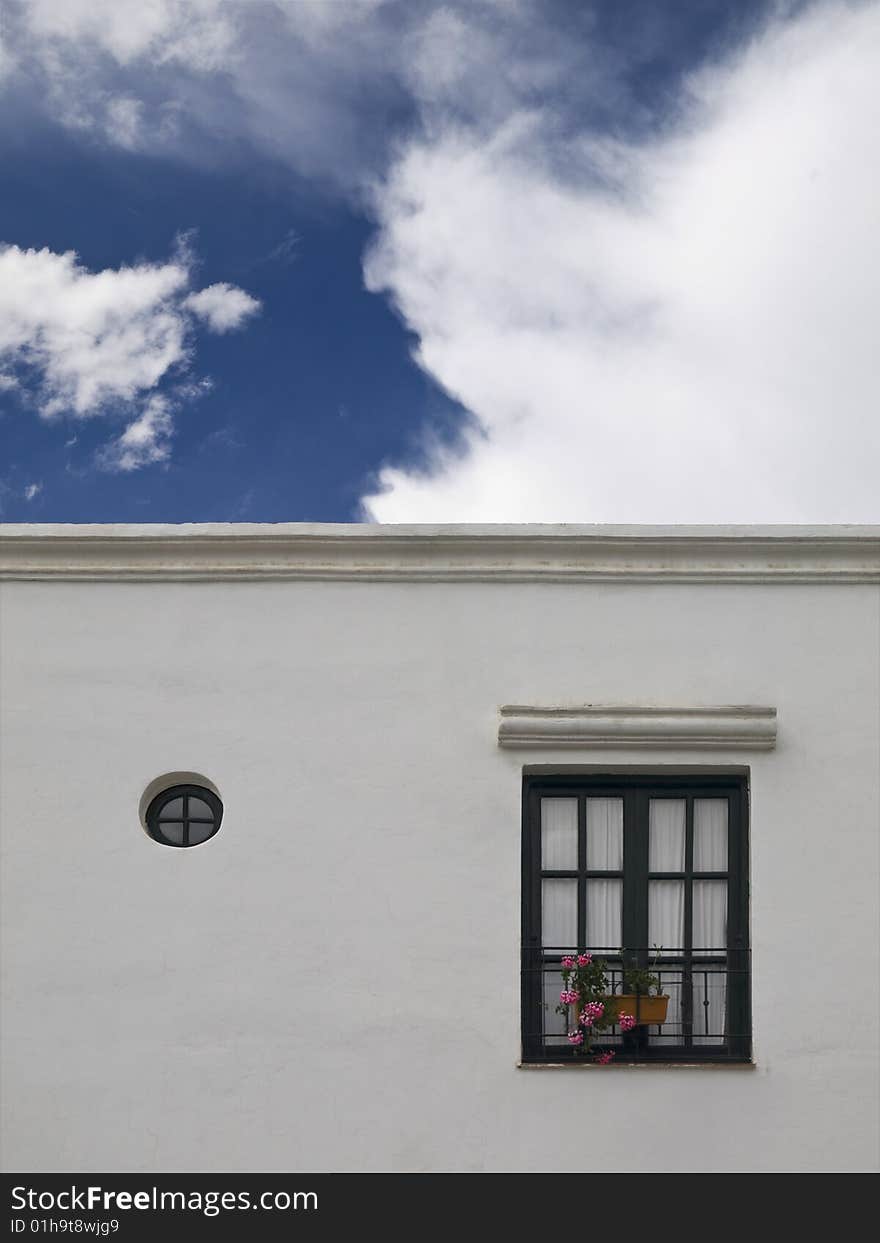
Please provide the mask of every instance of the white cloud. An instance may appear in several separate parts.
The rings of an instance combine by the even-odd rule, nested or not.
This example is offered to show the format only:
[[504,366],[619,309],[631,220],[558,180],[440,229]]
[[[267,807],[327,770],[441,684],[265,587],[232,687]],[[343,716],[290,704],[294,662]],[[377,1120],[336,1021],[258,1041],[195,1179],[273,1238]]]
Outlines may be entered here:
[[24,496],[27,501],[33,500],[42,492],[43,488],[42,482],[35,482],[26,486],[24,490]]
[[174,61],[192,64],[201,69],[213,69],[226,63],[234,48],[235,27],[229,16],[234,7],[222,0],[72,0],[26,0],[24,7],[24,24],[33,38],[45,48],[58,51],[67,43],[91,44],[109,54],[119,65],[127,65],[139,58],[149,57],[157,62]]
[[[179,382],[188,373],[193,351],[194,308],[190,307],[190,260],[182,247],[172,261],[91,272],[80,264],[75,254],[0,246],[0,365],[17,369],[11,380],[32,397],[43,417],[66,415],[81,418],[103,415],[135,417],[106,460],[126,469],[164,459],[172,426],[172,396],[158,389],[175,381],[174,403],[199,395],[199,386]],[[208,287],[207,309],[202,305],[197,314],[210,330],[225,331],[241,322],[260,305],[242,290],[225,285]]]
[[539,107],[521,111],[493,128],[437,122],[407,148],[375,199],[382,229],[366,267],[369,288],[388,292],[420,342],[417,356],[426,370],[478,418],[457,452],[433,449],[429,471],[387,467],[365,506],[378,521],[876,521],[880,516],[880,390],[876,362],[880,252],[875,244],[880,192],[876,152],[880,8],[827,3],[761,34],[737,59],[703,72],[692,83],[673,131],[635,146],[556,137],[553,116]]
[[189,295],[184,301],[183,305],[194,314],[205,321],[212,331],[222,333],[239,328],[260,309],[259,301],[238,288],[222,282],[207,287],[197,293]]
[[179,300],[190,279],[183,263],[148,264],[93,273],[80,266],[74,253],[57,254],[49,250],[24,250],[16,246],[0,246],[0,359],[21,362],[34,369],[40,377],[40,408],[45,415],[68,412],[81,416],[97,413],[111,401],[132,399],[155,386],[166,373],[187,358],[186,317],[179,310]]
[[15,65],[14,59],[5,40],[3,31],[0,29],[0,84],[2,84],[5,78],[11,76]]
[[170,441],[173,431],[173,421],[168,400],[163,395],[155,394],[148,398],[140,415],[128,425],[122,434],[107,445],[99,455],[99,464],[106,469],[127,472],[152,464],[164,461],[170,456]]
[[106,108],[106,129],[108,137],[117,145],[126,149],[133,150],[138,146],[142,122],[143,105],[140,100],[125,96],[116,96],[108,100]]
[[[243,139],[317,181],[360,194],[369,183],[379,231],[365,270],[370,288],[388,294],[417,338],[422,366],[475,416],[454,453],[425,435],[426,472],[404,462],[384,469],[366,510],[379,520],[873,521],[879,517],[877,381],[872,333],[877,317],[876,66],[880,57],[880,4],[825,0],[769,3],[783,17],[754,35],[741,53],[702,71],[663,117],[653,116],[629,85],[640,63],[656,74],[650,33],[682,19],[673,5],[662,22],[637,23],[625,47],[603,44],[589,6],[566,7],[562,23],[535,0],[450,0],[434,3],[211,0],[26,0],[9,26],[9,58],[26,71],[10,75],[31,106],[124,147],[221,162]],[[94,410],[119,399],[145,402],[171,373],[187,366],[192,320],[222,332],[252,315],[247,294],[218,285],[193,296],[184,281],[141,316],[151,331],[143,361],[132,345],[133,397],[122,393],[126,348],[116,328],[87,345],[88,366],[66,345],[41,364],[47,332],[18,351],[42,368],[41,401]],[[168,444],[156,415],[132,435],[157,451]],[[396,119],[407,113],[417,121],[403,147]]]
[[[16,89],[24,112],[46,113],[66,127],[91,133],[124,148],[222,163],[231,142],[245,141],[308,174],[351,187],[364,167],[384,149],[384,129],[373,124],[388,102],[400,105],[400,25],[411,25],[417,14],[380,0],[142,0],[21,0],[9,17],[9,55],[20,68]],[[395,8],[396,18],[384,18],[385,8]]]

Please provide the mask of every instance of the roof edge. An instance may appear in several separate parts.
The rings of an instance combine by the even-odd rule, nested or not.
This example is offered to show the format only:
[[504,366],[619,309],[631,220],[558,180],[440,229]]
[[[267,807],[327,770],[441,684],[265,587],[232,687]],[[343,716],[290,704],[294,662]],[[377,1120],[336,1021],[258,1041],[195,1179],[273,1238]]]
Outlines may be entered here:
[[208,524],[177,525],[73,524],[0,525],[0,578],[11,580],[143,581],[298,580],[390,581],[713,582],[880,583],[880,526],[671,526],[267,524]]

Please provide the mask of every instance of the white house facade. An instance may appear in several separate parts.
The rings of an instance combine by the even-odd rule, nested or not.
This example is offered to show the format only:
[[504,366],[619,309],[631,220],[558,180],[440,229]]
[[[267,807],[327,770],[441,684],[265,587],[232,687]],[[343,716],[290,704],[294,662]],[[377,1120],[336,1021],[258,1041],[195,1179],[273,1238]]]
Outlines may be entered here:
[[865,1171],[878,1168],[878,912],[880,825],[880,528],[407,527],[222,525],[179,526],[6,526],[0,555],[3,1168],[13,1171]]

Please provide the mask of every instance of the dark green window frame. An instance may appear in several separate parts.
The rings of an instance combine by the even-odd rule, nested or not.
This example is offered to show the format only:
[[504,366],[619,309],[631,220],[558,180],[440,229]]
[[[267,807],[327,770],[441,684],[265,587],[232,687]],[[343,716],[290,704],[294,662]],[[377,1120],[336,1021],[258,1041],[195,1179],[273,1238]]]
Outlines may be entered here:
[[[750,975],[748,915],[748,789],[746,776],[712,775],[541,775],[526,775],[523,780],[522,991],[522,1056],[524,1062],[578,1062],[578,1050],[547,1038],[547,993],[544,976],[549,971],[561,982],[560,961],[563,951],[586,948],[586,882],[593,878],[619,878],[623,884],[622,913],[623,946],[630,960],[649,967],[652,957],[648,926],[648,880],[684,879],[684,942],[678,955],[663,957],[662,969],[680,972],[682,982],[681,1031],[673,1042],[651,1042],[649,1029],[642,1027],[621,1036],[615,1045],[615,1062],[749,1062],[751,1058]],[[728,805],[728,850],[726,871],[697,873],[700,880],[727,880],[727,941],[722,956],[695,955],[692,947],[694,799],[726,797]],[[623,799],[623,868],[619,871],[589,871],[586,866],[586,799],[591,796]],[[578,868],[542,871],[540,807],[545,795],[578,799]],[[649,872],[649,803],[652,798],[686,799],[685,867],[683,872]],[[578,946],[544,947],[542,933],[542,879],[577,879]],[[700,976],[710,969],[723,971],[727,980],[724,1043],[704,1044],[697,1039],[699,1017],[694,1012]],[[611,967],[620,959],[605,953]]]

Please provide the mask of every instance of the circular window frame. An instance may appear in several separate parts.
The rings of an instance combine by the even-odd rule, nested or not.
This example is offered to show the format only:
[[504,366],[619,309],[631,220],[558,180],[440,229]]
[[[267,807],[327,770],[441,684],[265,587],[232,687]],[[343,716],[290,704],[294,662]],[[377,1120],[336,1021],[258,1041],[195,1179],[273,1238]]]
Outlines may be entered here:
[[[219,796],[209,787],[192,783],[181,783],[165,787],[151,798],[144,815],[144,825],[150,838],[160,845],[176,849],[189,849],[203,845],[217,835],[221,826],[223,815],[223,803]],[[161,833],[161,823],[182,824],[182,839],[188,839],[190,824],[213,824],[211,832],[196,842],[185,840],[176,843]],[[211,809],[213,816],[211,820],[203,817],[188,816],[188,801],[190,797],[199,799]],[[178,798],[184,799],[181,817],[162,821],[161,813],[168,804]]]

